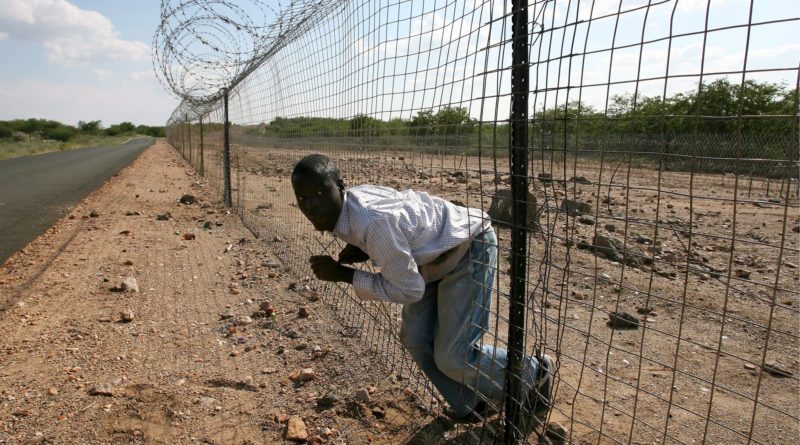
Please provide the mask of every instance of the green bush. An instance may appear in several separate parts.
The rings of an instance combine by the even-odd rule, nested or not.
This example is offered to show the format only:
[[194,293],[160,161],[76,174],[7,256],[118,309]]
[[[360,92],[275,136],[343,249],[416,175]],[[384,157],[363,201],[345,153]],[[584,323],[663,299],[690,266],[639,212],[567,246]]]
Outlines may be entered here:
[[96,134],[100,132],[102,128],[101,120],[97,120],[95,121],[88,121],[90,122],[80,121],[78,123],[78,127],[81,132],[88,134]]
[[68,126],[62,126],[64,125],[58,127],[44,131],[42,135],[44,139],[57,140],[55,141],[66,142],[73,138],[76,135],[77,131],[75,128]]
[[136,127],[136,133],[143,135],[146,135],[154,137],[165,137],[165,127],[153,126],[140,125]]
[[0,124],[0,139],[4,139],[11,138],[14,132],[9,126],[4,123]]
[[136,126],[129,122],[121,122],[123,123],[113,125],[108,128],[104,130],[105,134],[111,136],[115,136],[123,134],[133,134],[136,130]]

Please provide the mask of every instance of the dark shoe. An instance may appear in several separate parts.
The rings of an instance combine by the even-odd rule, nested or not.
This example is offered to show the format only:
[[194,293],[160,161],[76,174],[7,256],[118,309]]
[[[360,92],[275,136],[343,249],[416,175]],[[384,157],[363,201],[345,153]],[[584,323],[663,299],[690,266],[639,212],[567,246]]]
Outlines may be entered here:
[[535,429],[540,429],[544,423],[552,406],[552,399],[553,377],[555,369],[552,359],[548,355],[544,355],[538,358],[539,365],[536,371],[536,375],[533,388],[529,391],[524,402],[520,427],[524,437],[528,437]]

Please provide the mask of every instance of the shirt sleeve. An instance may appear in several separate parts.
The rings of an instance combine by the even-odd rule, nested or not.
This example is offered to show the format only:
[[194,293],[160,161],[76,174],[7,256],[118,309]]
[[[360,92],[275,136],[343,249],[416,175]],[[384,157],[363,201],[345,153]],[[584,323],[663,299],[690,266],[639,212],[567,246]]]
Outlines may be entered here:
[[369,300],[380,300],[403,304],[408,304],[416,302],[422,298],[425,288],[425,282],[418,269],[418,265],[411,254],[409,243],[405,235],[395,223],[380,220],[372,223],[366,232],[365,243],[366,250],[375,264],[381,269],[381,273],[374,273],[358,270],[354,273],[353,284],[354,291],[359,298]]

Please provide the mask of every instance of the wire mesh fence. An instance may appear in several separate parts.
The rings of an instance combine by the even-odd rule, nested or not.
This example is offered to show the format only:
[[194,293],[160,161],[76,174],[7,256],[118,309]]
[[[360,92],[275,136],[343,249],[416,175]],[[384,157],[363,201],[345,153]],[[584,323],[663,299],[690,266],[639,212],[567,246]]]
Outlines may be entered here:
[[[224,2],[163,2],[162,54],[187,54],[170,36],[199,24],[175,25],[175,17],[197,7],[227,30],[229,40],[243,33],[266,39],[236,73],[214,78],[207,71],[230,58],[176,68],[164,59],[155,64],[173,77],[177,71],[196,83],[169,84],[184,100],[168,122],[170,142],[230,203],[253,233],[279,247],[283,261],[300,275],[311,275],[307,257],[324,253],[336,256],[345,244],[327,233],[315,232],[297,208],[289,179],[294,164],[309,153],[325,153],[338,164],[348,187],[366,183],[428,192],[456,204],[485,211],[499,238],[497,258],[486,327],[476,350],[504,349],[529,356],[547,352],[558,364],[549,429],[538,431],[538,441],[574,443],[792,443],[800,433],[800,388],[797,377],[800,233],[798,198],[798,48],[794,34],[800,12],[792,1],[539,1],[507,3],[486,1],[349,1],[322,2],[279,10],[269,28],[225,16]],[[378,366],[409,371],[408,386],[433,410],[445,402],[401,345],[401,305],[359,300],[348,286],[315,284],[346,327],[376,350]],[[459,439],[475,444],[522,440],[513,411],[523,400],[514,392],[503,400],[485,396],[501,413],[460,429]],[[509,372],[509,380],[525,385],[524,375]],[[240,12],[264,11],[251,1]],[[520,64],[514,56],[522,47],[528,61]],[[512,18],[523,18],[524,28],[512,27]],[[194,35],[210,41],[205,27]],[[478,376],[489,371],[475,367],[469,371]],[[521,72],[528,86],[519,89]]]

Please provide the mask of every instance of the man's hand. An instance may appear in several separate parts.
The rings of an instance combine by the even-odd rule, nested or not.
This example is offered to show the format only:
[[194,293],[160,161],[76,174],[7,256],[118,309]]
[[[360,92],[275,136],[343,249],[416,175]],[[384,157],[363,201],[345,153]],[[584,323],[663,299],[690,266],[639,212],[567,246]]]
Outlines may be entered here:
[[354,269],[343,266],[335,261],[331,256],[327,255],[310,256],[310,262],[312,270],[317,278],[324,281],[337,282],[346,282],[352,284]]
[[361,249],[351,244],[347,244],[338,255],[338,262],[341,264],[351,264],[363,262],[369,260],[369,255],[361,250]]

